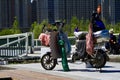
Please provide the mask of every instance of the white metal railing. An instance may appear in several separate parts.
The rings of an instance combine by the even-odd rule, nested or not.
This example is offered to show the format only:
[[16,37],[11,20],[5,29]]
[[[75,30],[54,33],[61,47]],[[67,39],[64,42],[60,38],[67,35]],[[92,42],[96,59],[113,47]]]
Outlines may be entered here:
[[[4,50],[2,50],[2,49],[5,49],[8,50],[9,48],[6,48],[6,47],[9,47],[11,45],[15,43],[19,43],[20,44],[20,42],[24,40],[25,44],[24,46],[25,47],[25,51],[21,54],[21,53],[20,54],[18,53],[19,51],[16,50],[16,51],[13,52],[18,52],[13,54],[17,54],[17,56],[23,56],[23,55],[27,55],[28,54],[29,44],[28,44],[28,37],[31,36],[31,39],[30,42],[31,42],[31,48],[30,49],[32,48],[33,49],[34,46],[34,37],[32,32],[22,33],[22,34],[6,35],[6,36],[0,36],[0,41],[1,39],[7,39],[7,42],[5,44],[0,45],[0,47],[1,49],[0,49],[1,50],[0,53],[1,55],[0,56],[5,55],[4,52],[8,52],[8,53],[6,53],[7,55],[6,56],[12,55],[12,52],[11,51],[4,51]],[[10,39],[12,39],[12,38],[18,38],[16,40],[10,41]],[[18,48],[13,47],[14,49],[11,50],[18,49]],[[20,48],[18,44],[18,47]],[[8,55],[8,54],[10,54]],[[23,47],[23,46],[22,47]],[[16,55],[15,56],[16,56]]]
[[38,39],[34,39],[34,47],[38,47],[41,46],[41,41]]

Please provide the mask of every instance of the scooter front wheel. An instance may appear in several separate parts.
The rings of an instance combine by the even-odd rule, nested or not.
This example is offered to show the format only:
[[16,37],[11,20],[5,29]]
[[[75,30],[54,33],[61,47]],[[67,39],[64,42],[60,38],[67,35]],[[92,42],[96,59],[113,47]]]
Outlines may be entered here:
[[42,67],[46,70],[50,70],[54,69],[57,63],[57,59],[53,59],[50,54],[52,53],[48,53],[44,55],[43,56],[41,59],[41,63]]

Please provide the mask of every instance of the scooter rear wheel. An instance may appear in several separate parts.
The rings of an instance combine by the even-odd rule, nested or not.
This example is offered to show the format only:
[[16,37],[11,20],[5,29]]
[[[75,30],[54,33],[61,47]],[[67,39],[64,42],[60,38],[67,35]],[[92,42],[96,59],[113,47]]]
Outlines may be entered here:
[[41,59],[41,63],[42,67],[46,70],[50,70],[54,69],[57,63],[57,59],[53,59],[50,55],[52,53],[48,53],[44,55]]
[[99,49],[95,55],[95,58],[92,58],[91,62],[90,60],[90,64],[93,66],[91,67],[97,68],[101,68],[105,66],[106,62],[106,55],[103,54],[105,54],[104,51],[100,50]]

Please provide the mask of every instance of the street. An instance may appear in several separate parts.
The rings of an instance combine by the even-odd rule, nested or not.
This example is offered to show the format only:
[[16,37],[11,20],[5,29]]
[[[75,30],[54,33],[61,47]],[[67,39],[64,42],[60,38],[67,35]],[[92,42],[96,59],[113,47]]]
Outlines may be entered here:
[[120,80],[120,63],[117,63],[107,62],[104,68],[103,67],[101,72],[98,70],[94,68],[86,68],[86,67],[85,63],[81,62],[72,63],[68,63],[70,70],[71,71],[65,72],[63,71],[61,62],[59,62],[57,66],[52,70],[51,71],[47,70],[44,70],[41,65],[40,63],[23,64],[19,64],[5,65],[4,66],[15,68],[19,69],[32,71],[35,72],[49,74],[51,75],[64,77],[69,78],[75,80]]

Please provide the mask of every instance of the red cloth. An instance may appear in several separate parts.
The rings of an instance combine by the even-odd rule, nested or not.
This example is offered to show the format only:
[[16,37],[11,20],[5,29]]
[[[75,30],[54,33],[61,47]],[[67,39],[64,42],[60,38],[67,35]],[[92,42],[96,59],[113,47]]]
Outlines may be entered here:
[[86,36],[86,52],[91,55],[93,54],[94,50],[94,45],[92,32],[92,24],[90,24],[89,27],[89,32]]
[[42,45],[47,46],[49,46],[50,39],[50,35],[43,33],[42,32],[39,36],[39,40],[40,40]]

